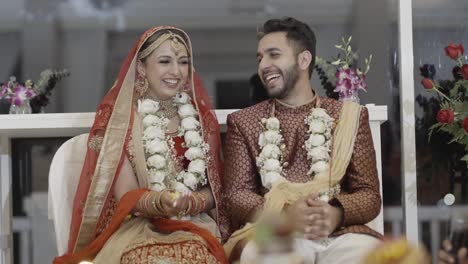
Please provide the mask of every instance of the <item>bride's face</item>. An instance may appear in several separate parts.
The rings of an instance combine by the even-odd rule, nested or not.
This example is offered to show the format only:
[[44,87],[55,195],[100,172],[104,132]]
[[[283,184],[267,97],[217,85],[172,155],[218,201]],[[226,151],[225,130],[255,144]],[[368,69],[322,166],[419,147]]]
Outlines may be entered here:
[[183,88],[187,81],[189,70],[189,66],[190,60],[186,49],[182,44],[176,45],[169,39],[164,42],[149,55],[144,62],[145,72],[149,87],[148,91],[148,95],[153,98],[161,100],[167,100],[175,96],[177,92]]

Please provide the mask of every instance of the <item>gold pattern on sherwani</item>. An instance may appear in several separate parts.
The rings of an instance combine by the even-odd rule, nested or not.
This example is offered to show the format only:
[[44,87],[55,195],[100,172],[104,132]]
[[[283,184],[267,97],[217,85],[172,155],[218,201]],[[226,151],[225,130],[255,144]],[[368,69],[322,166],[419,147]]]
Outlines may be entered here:
[[[223,196],[225,200],[226,211],[231,213],[232,232],[237,230],[251,220],[256,211],[263,208],[264,196],[268,190],[261,185],[261,181],[255,163],[255,157],[259,155],[258,137],[262,130],[259,120],[269,116],[272,102],[276,104],[275,116],[280,120],[285,146],[283,153],[284,162],[289,165],[284,168],[285,178],[292,182],[304,183],[311,180],[307,173],[310,163],[307,159],[307,153],[303,146],[308,134],[304,119],[309,113],[314,104],[308,104],[295,108],[290,108],[270,100],[229,115],[227,121],[228,127],[225,144],[225,171]],[[341,182],[341,193],[330,203],[342,207],[344,211],[342,227],[331,235],[338,235],[346,233],[363,233],[379,237],[380,234],[364,225],[380,213],[381,201],[374,148],[369,125],[368,112],[365,108],[361,112],[359,126],[350,163]],[[330,116],[338,121],[342,103],[328,98],[320,98],[321,107],[325,109]]]

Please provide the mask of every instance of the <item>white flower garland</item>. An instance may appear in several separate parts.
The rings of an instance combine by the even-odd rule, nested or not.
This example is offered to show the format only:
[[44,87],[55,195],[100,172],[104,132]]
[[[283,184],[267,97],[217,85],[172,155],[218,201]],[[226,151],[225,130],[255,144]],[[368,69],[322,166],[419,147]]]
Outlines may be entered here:
[[178,114],[181,120],[179,128],[179,135],[184,135],[185,146],[189,148],[185,153],[185,157],[190,161],[187,170],[183,170],[174,176],[174,163],[176,158],[173,152],[174,143],[171,137],[164,134],[170,121],[159,113],[159,103],[150,99],[138,100],[138,112],[143,115],[143,124],[144,128],[143,137],[143,141],[150,183],[150,188],[155,191],[160,191],[168,188],[172,188],[180,192],[186,192],[195,191],[198,187],[207,184],[206,168],[208,146],[202,138],[200,122],[197,120],[198,112],[190,102],[190,98],[188,94],[184,93],[178,93],[173,99],[174,104],[178,106]]
[[323,108],[313,108],[310,114],[305,118],[305,122],[309,127],[308,132],[310,135],[303,146],[307,152],[307,157],[311,162],[311,166],[308,172],[308,175],[313,176],[321,172],[329,170],[330,166],[329,162],[330,160],[331,136],[331,131],[333,126],[334,118],[330,117]]
[[[284,179],[283,168],[283,155],[282,151],[285,147],[283,143],[283,136],[281,135],[280,122],[276,117],[271,117],[267,119],[263,118],[261,121],[265,131],[260,134],[258,143],[261,150],[259,155],[256,160],[256,164],[259,169],[263,187],[271,189],[273,183],[280,179]],[[310,113],[305,119],[305,123],[309,125],[308,133],[311,133],[304,146],[307,152],[307,157],[311,162],[311,166],[308,172],[311,176],[329,169],[331,138],[331,132],[334,120],[333,118],[329,116],[323,108],[313,108]]]
[[282,149],[284,149],[283,138],[280,129],[280,121],[275,117],[271,117],[267,119],[263,118],[261,122],[265,130],[259,137],[259,145],[261,150],[259,155],[256,160],[256,164],[259,170],[263,186],[269,189],[271,189],[273,182],[283,178],[283,169],[282,162],[283,156]]

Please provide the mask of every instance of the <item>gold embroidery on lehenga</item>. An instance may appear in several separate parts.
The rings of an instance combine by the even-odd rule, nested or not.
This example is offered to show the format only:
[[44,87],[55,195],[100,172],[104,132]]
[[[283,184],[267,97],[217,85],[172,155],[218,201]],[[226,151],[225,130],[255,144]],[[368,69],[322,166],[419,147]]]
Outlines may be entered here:
[[187,239],[186,233],[180,235],[171,239],[172,235],[168,236],[161,239],[157,238],[152,238],[145,241],[146,242],[132,244],[125,249],[121,259],[121,264],[132,263],[156,263],[205,264],[218,263],[214,256],[210,254],[203,239],[193,236],[192,239]]

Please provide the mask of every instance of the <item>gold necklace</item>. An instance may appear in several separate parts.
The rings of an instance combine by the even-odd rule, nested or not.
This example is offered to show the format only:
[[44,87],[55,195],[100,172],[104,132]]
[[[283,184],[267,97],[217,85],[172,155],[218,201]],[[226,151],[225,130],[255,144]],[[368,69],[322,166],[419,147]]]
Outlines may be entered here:
[[159,103],[159,108],[158,112],[162,113],[163,116],[169,119],[171,119],[177,115],[178,111],[178,109],[173,102],[172,98],[168,100],[156,100],[158,99],[154,100]]

